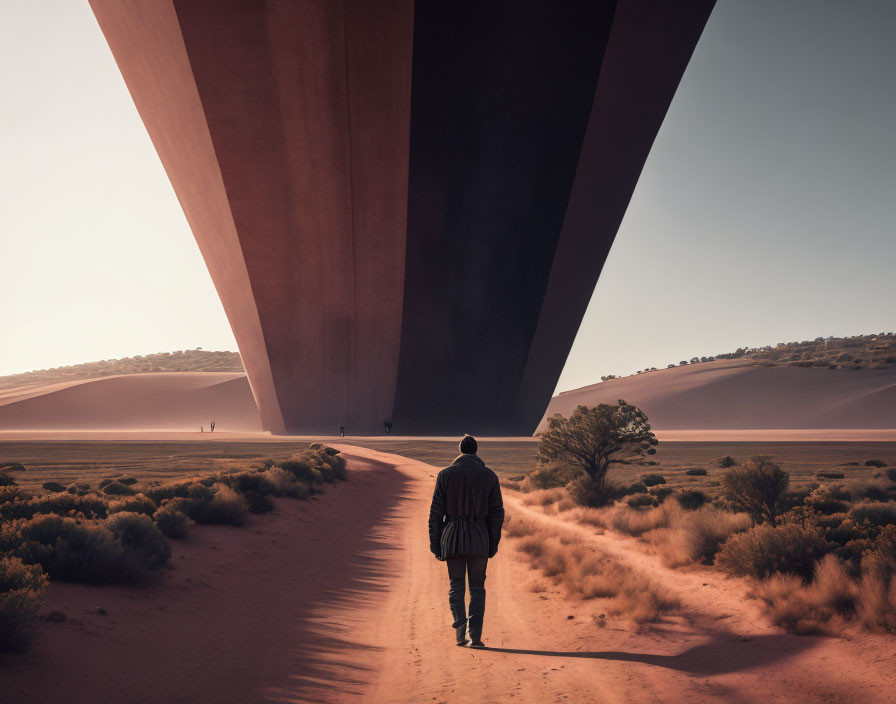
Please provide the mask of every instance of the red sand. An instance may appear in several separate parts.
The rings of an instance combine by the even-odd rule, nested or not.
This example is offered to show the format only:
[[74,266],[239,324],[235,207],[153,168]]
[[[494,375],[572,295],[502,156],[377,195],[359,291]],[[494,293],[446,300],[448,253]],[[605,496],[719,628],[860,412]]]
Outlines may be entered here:
[[[485,638],[489,651],[455,648],[447,608],[447,571],[428,552],[425,524],[436,469],[414,460],[346,446],[352,478],[312,502],[279,501],[275,514],[257,517],[245,528],[195,527],[188,540],[174,543],[173,567],[150,589],[52,584],[44,611],[60,609],[70,617],[64,624],[44,624],[40,641],[31,655],[0,657],[3,702],[295,702],[554,702],[755,702],[890,702],[896,679],[896,639],[865,634],[848,639],[788,636],[768,624],[755,603],[745,599],[746,584],[703,569],[669,570],[641,551],[633,539],[566,524],[578,537],[652,575],[680,595],[687,611],[641,633],[623,618],[610,618],[606,629],[595,626],[599,601],[567,601],[556,588],[536,594],[527,587],[535,577],[507,540],[489,567]],[[523,506],[507,491],[507,511],[548,523],[563,520]],[[105,617],[91,611],[98,606],[109,611]]]
[[[615,401],[621,398],[643,407],[661,440],[754,441],[896,440],[896,369],[833,370],[816,368],[750,366],[736,361],[723,360],[643,374],[605,382],[564,393],[552,399],[546,415],[558,412],[568,414],[576,405]],[[218,432],[241,433],[263,436],[258,413],[244,373],[182,372],[128,375],[5,391],[0,397],[0,434],[36,431],[114,433],[157,431],[197,432],[215,418]]]
[[245,374],[217,372],[180,372],[124,375],[53,385],[37,389],[31,388],[17,395],[10,391],[0,398],[0,430],[103,430],[145,430],[160,429],[198,432],[203,424],[208,432],[210,420],[216,420],[216,431],[261,432],[259,416]]
[[551,400],[546,416],[559,413],[566,415],[579,404],[615,403],[620,398],[637,405],[646,412],[653,427],[662,430],[856,429],[896,429],[896,368],[849,370],[785,366],[765,367],[748,365],[736,360],[722,360],[655,371],[596,384],[560,394]]

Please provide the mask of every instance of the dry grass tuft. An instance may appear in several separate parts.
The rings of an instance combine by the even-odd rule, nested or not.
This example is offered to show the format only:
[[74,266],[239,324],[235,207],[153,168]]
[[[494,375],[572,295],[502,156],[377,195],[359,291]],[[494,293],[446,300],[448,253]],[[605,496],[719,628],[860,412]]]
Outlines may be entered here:
[[546,528],[531,520],[511,518],[505,526],[505,534],[516,539],[515,545],[528,559],[532,567],[539,570],[556,585],[563,587],[569,595],[584,599],[608,599],[607,611],[616,614],[626,614],[639,624],[655,621],[663,614],[681,606],[673,594],[654,582],[647,576],[599,552],[568,532],[554,528]]

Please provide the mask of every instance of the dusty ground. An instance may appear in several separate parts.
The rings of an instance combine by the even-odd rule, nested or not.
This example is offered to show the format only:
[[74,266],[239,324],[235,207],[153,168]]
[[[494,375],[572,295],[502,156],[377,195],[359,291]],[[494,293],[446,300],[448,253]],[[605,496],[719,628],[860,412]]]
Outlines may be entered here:
[[[540,578],[526,567],[507,538],[489,568],[484,652],[454,647],[447,608],[445,567],[428,553],[426,519],[435,469],[418,461],[347,446],[352,478],[315,501],[278,503],[276,514],[256,517],[247,528],[196,527],[187,541],[174,544],[173,566],[154,588],[144,589],[51,585],[46,610],[58,608],[70,616],[64,624],[45,623],[38,647],[28,656],[0,658],[1,700],[13,702],[181,701],[248,702],[564,702],[888,702],[896,684],[896,638],[864,635],[849,640],[785,635],[769,625],[755,604],[745,599],[745,585],[701,569],[669,570],[638,549],[635,540],[565,524],[583,539],[670,586],[685,604],[684,614],[642,631],[620,616],[601,629],[595,623],[600,601],[568,601],[558,590],[531,591]],[[507,512],[546,522],[563,521],[523,506],[508,491]]]
[[[29,470],[15,477],[22,486],[36,491],[46,481],[70,482],[85,481],[96,487],[102,479],[116,475],[135,476],[140,482],[164,480],[244,465],[249,460],[270,457],[282,459],[305,447],[312,439],[363,446],[444,467],[457,455],[457,441],[443,438],[284,438],[262,434],[147,432],[106,432],[0,432],[0,463],[14,461],[23,463]],[[847,479],[868,479],[881,470],[863,465],[866,460],[877,459],[896,467],[896,443],[858,440],[834,442],[752,441],[733,440],[704,442],[692,441],[661,441],[657,455],[649,459],[657,465],[634,465],[614,470],[618,482],[630,482],[645,472],[662,472],[671,487],[697,488],[713,494],[723,473],[712,461],[726,454],[738,459],[757,454],[771,454],[791,476],[793,489],[815,482],[819,470],[841,470]],[[536,441],[529,438],[503,438],[480,440],[482,456],[505,482],[530,471],[535,465]],[[706,477],[688,477],[684,471],[695,466],[708,468]]]

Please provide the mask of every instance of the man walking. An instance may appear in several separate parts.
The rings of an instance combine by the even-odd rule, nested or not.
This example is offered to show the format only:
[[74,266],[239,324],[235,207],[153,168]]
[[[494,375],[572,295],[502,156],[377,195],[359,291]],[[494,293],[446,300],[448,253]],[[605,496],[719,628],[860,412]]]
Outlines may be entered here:
[[[504,518],[504,509],[498,477],[477,455],[478,444],[474,437],[465,434],[459,445],[460,454],[452,465],[439,472],[430,510],[429,523],[430,548],[436,558],[447,562],[450,583],[449,603],[458,646],[467,645],[469,635],[470,647],[485,648],[481,638],[485,605],[485,582],[488,559],[496,554]],[[465,606],[465,574],[470,586],[469,620]]]

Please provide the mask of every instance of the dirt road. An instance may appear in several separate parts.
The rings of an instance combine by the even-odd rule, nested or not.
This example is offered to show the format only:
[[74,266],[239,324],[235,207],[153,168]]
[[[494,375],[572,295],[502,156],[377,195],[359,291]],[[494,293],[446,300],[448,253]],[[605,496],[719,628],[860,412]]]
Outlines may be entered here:
[[[624,617],[608,617],[606,627],[596,625],[601,602],[570,600],[525,565],[507,538],[488,570],[484,652],[454,646],[447,605],[447,570],[427,551],[426,520],[436,468],[401,457],[345,445],[352,479],[311,502],[278,501],[276,513],[255,518],[247,528],[196,527],[188,540],[174,545],[173,569],[152,589],[51,586],[47,608],[64,610],[70,618],[63,624],[46,624],[38,647],[28,656],[0,659],[0,699],[19,702],[359,702],[379,704],[414,702],[576,702],[892,702],[896,653],[893,637],[865,636],[853,640],[788,636],[768,624],[755,603],[746,601],[744,584],[701,570],[667,570],[628,538],[572,525],[522,505],[506,491],[507,512],[558,525],[637,569],[647,570],[680,596],[685,612],[641,631]],[[97,605],[109,614],[97,616]]]

